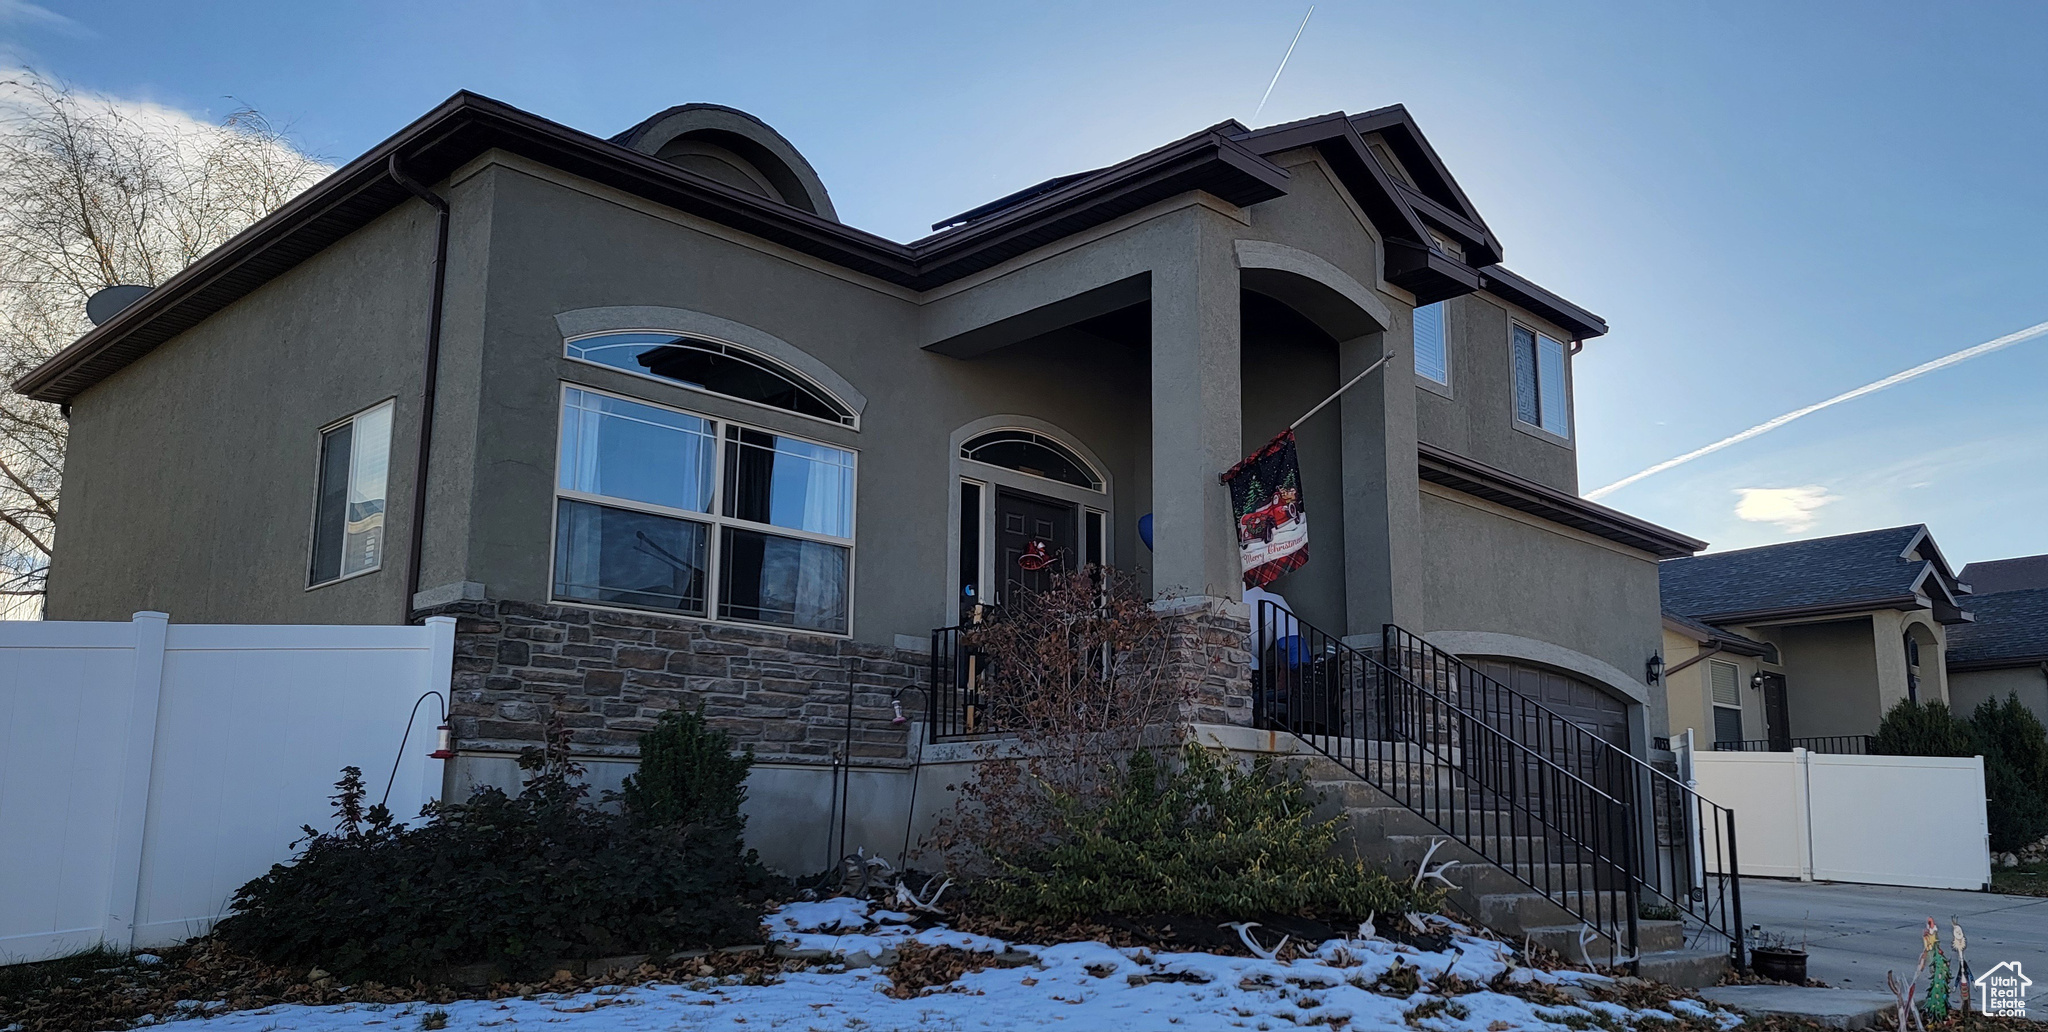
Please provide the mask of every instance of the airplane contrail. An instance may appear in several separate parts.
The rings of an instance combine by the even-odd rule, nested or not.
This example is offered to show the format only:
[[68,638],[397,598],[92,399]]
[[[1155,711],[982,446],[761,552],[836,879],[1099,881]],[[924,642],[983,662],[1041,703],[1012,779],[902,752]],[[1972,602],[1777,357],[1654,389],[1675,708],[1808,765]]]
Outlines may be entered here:
[[1309,8],[1293,39],[1260,102],[1254,114],[1255,120],[1262,111],[1296,46],[1315,8],[1313,3]]
[[2048,333],[2048,321],[1941,357],[1813,404],[1776,417],[1713,443],[1657,464],[1583,495],[1589,500],[1597,500],[1633,483],[1778,428],[1800,418],[1844,402],[1912,380],[1938,370]]

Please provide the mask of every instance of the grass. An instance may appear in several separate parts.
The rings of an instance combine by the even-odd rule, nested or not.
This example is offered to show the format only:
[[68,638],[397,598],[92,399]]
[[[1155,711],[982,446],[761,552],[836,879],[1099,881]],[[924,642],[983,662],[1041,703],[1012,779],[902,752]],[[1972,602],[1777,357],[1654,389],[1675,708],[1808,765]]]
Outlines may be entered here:
[[2044,897],[2048,897],[2048,863],[2038,863],[2014,868],[1994,868],[1992,874],[1992,892],[2005,894]]
[[78,979],[88,978],[105,969],[129,964],[128,954],[101,945],[72,955],[44,961],[0,967],[0,1001],[8,1001],[59,985],[67,985]]

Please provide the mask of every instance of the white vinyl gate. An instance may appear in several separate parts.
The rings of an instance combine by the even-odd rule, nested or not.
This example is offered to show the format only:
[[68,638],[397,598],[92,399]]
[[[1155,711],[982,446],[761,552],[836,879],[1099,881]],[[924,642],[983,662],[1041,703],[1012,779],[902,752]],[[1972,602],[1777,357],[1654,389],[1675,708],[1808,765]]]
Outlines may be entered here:
[[0,622],[0,965],[57,956],[104,943],[119,947],[161,945],[203,933],[222,914],[234,889],[287,857],[302,825],[330,828],[333,785],[345,764],[362,768],[373,801],[388,793],[392,811],[408,818],[440,793],[443,763],[430,758],[451,679],[454,621],[443,616],[420,626],[171,625],[162,613],[138,613],[130,623]]
[[1978,890],[1990,884],[1990,860],[1982,757],[1958,758],[1821,754],[1798,748],[1789,752],[1697,752],[1690,757],[1699,795],[1735,810],[1740,875],[1889,885]]

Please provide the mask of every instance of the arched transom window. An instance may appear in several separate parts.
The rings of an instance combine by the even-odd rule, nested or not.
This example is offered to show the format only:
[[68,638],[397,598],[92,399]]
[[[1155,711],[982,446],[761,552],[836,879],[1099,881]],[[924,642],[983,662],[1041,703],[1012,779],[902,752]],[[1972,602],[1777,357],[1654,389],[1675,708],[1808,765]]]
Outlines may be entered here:
[[785,365],[734,344],[698,337],[655,331],[612,332],[570,339],[566,344],[566,357],[606,366],[700,390],[803,414],[848,426],[856,425],[854,410],[821,386]]
[[1103,490],[1103,479],[1087,462],[1066,446],[1046,436],[1022,429],[1002,429],[978,435],[962,445],[961,454],[964,458],[1095,491]]

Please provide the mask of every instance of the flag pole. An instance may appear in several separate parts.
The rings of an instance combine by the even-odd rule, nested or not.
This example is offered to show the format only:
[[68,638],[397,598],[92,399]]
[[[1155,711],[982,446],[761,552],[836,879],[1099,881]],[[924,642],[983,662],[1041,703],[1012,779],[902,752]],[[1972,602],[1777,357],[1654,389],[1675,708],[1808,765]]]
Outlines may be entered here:
[[1299,418],[1288,427],[1289,432],[1297,428],[1356,384],[1390,360],[1397,352],[1390,349],[1377,360]]

